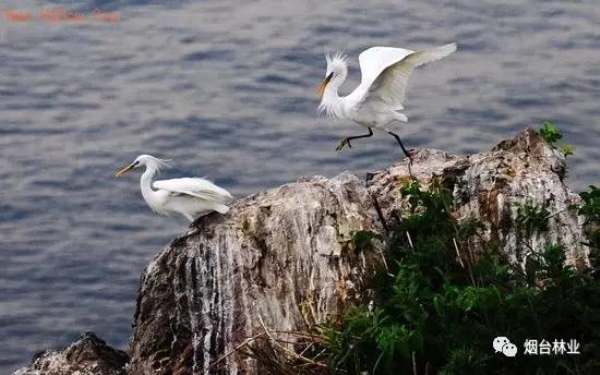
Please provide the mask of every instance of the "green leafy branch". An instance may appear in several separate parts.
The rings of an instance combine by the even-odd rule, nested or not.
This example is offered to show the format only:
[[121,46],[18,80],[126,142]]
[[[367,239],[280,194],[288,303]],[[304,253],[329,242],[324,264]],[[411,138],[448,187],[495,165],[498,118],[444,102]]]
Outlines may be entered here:
[[562,133],[554,123],[550,121],[543,121],[542,126],[539,130],[539,133],[541,136],[551,148],[555,149],[559,148],[565,157],[569,156],[574,154],[574,146],[570,144],[559,142],[563,137]]

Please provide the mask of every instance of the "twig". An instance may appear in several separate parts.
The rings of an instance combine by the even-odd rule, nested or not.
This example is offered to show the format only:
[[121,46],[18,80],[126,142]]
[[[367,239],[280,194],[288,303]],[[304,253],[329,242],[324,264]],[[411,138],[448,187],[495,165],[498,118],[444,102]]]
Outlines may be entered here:
[[296,331],[288,330],[271,330],[272,332],[277,333],[281,333],[290,335],[295,337],[313,341],[314,342],[321,344],[325,343],[325,340],[321,336],[309,334],[305,332]]
[[373,193],[371,196],[373,204],[379,219],[381,222],[386,233],[386,236],[389,235],[389,231],[386,220],[385,219],[382,211],[378,201],[375,195]]
[[416,359],[416,353],[414,350],[412,353],[413,375],[418,375]]
[[320,357],[322,355],[327,351],[327,348],[326,348],[322,350],[314,357],[315,359]]
[[303,355],[305,355],[303,354],[309,350],[309,349],[313,347],[314,343],[315,342],[312,342],[298,354]]
[[266,327],[262,318],[262,315],[258,314],[259,321],[263,329],[269,338],[273,342],[271,343],[281,350],[295,358],[322,368],[327,368],[328,366],[322,363],[317,363],[310,359],[298,354],[291,350],[285,347],[278,343],[278,340],[273,337]]
[[566,208],[558,211],[552,214],[547,215],[544,219],[546,220],[554,217],[560,214],[570,210],[572,208],[568,207]]
[[409,242],[409,244],[412,250],[414,251],[414,248],[412,240],[409,232],[407,230],[406,232],[407,238]]
[[383,252],[380,252],[381,257],[388,276],[390,276],[394,277],[394,275],[393,274],[389,272],[389,268],[386,261],[385,256]]
[[455,238],[453,238],[453,241],[457,255],[459,262],[462,268],[465,269],[465,266],[462,260],[462,259],[457,243]]
[[375,375],[377,369],[385,353],[382,349],[382,351],[381,353],[378,357],[376,361],[372,370],[371,375]]
[[218,359],[209,365],[212,367],[228,357],[232,354],[248,344],[253,341],[265,335],[265,333],[261,333],[257,335],[249,338],[243,341],[242,343],[223,355]]
[[[472,272],[471,266],[471,262],[468,258],[467,261],[467,267],[469,274],[471,280],[474,287],[476,286],[476,284],[473,273]],[[459,261],[463,269],[465,268],[464,264],[461,258],[460,252],[455,238],[453,238],[453,242],[458,256]]]

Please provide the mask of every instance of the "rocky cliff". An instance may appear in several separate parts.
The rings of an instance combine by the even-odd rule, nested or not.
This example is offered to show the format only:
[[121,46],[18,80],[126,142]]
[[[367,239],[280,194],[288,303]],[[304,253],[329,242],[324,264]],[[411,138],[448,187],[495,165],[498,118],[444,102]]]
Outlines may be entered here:
[[129,359],[128,355],[122,351],[111,348],[94,334],[90,332],[86,332],[76,341],[66,348],[59,350],[46,350],[36,354],[33,358],[29,367],[17,371],[14,375],[122,375],[126,375],[125,367]]
[[[249,196],[236,202],[228,214],[206,216],[196,221],[188,233],[170,244],[149,263],[141,277],[128,370],[132,374],[257,374],[262,372],[254,360],[242,354],[245,348],[259,345],[269,335],[301,331],[327,320],[354,302],[368,300],[370,292],[366,286],[374,271],[384,264],[384,243],[376,244],[360,252],[353,251],[351,239],[354,232],[365,230],[381,234],[383,239],[394,222],[402,218],[404,201],[399,188],[410,179],[406,160],[385,169],[368,174],[366,182],[347,172],[333,178],[312,177]],[[565,161],[562,155],[549,147],[535,131],[527,130],[485,152],[467,157],[453,156],[437,150],[420,150],[415,154],[412,169],[413,176],[424,186],[436,181],[452,191],[457,218],[478,218],[483,224],[482,238],[497,241],[509,261],[523,265],[531,249],[547,241],[564,244],[568,250],[567,261],[580,269],[590,265],[582,227],[583,220],[567,207],[581,202],[579,196],[571,192],[564,183]],[[543,205],[551,214],[547,230],[527,235],[516,229],[517,204]]]
[[[226,369],[226,373],[252,373],[253,363],[234,353],[239,344],[263,331],[261,325],[282,331],[302,330],[315,323],[322,322],[353,299],[359,298],[364,291],[361,287],[363,279],[369,276],[382,258],[378,253],[354,255],[344,249],[352,231],[364,229],[378,231],[382,230],[369,190],[357,177],[346,172],[334,178],[314,177],[256,194],[236,202],[228,214],[223,216],[211,215],[198,220],[190,234],[172,243],[149,264],[142,277],[131,350],[133,357],[130,366],[132,373],[149,374],[157,370],[168,369],[175,374],[184,373],[211,374],[218,369]],[[213,365],[221,356],[229,353],[222,361]]]

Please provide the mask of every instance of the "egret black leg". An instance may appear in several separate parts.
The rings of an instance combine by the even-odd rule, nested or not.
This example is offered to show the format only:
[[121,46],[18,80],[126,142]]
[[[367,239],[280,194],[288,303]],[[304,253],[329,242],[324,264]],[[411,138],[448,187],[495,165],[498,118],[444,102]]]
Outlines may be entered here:
[[412,163],[412,158],[404,146],[399,136],[396,134],[392,132],[387,132],[391,135],[394,136],[394,137],[400,146],[402,150],[406,156]]
[[412,162],[412,157],[408,151],[407,151],[398,135],[392,132],[387,132],[391,135],[394,136],[394,137],[400,146],[402,150],[406,156],[409,160],[408,167],[408,172],[412,179],[416,179],[415,178],[412,173],[411,167],[413,160]]
[[348,138],[344,138],[336,148],[336,151],[339,151],[344,148],[345,144],[346,145],[351,148],[352,147],[350,141],[352,140],[371,137],[373,134],[372,130],[369,126],[369,133],[364,135],[347,137]]

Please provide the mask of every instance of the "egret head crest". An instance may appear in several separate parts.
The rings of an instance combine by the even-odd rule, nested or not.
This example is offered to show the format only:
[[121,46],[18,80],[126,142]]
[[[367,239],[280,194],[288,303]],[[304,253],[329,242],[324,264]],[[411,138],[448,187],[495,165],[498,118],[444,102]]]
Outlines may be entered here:
[[130,164],[124,167],[117,172],[116,176],[118,177],[127,172],[144,166],[148,169],[152,169],[159,173],[162,168],[169,168],[170,166],[168,163],[169,159],[161,159],[154,157],[150,155],[140,155]]
[[325,56],[327,62],[328,70],[329,71],[330,71],[329,67],[341,66],[339,65],[347,66],[348,58],[344,51],[331,51],[327,50]]
[[327,65],[326,74],[324,80],[319,85],[316,90],[316,96],[322,99],[329,84],[333,81],[333,86],[338,87],[341,85],[346,78],[347,72],[347,56],[341,51],[330,51],[326,49],[325,54]]
[[170,164],[167,162],[171,160],[169,159],[162,159],[149,155],[141,155],[133,162],[139,162],[140,165],[144,165],[148,167],[148,168],[152,168],[155,169],[160,172],[161,169],[170,167]]

